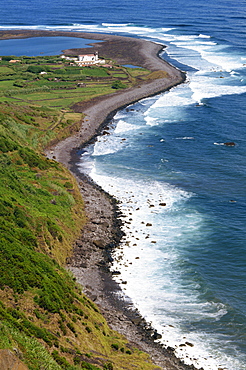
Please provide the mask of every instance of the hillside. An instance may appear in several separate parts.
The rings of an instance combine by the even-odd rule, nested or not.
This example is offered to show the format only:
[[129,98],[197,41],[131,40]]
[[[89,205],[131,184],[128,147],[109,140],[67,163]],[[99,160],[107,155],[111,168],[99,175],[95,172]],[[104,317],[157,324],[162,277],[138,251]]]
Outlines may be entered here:
[[[156,369],[146,354],[131,346],[123,336],[111,330],[95,304],[84,295],[82,287],[76,283],[76,279],[65,268],[67,259],[71,256],[73,244],[80,234],[86,219],[83,200],[74,177],[61,165],[52,159],[47,159],[43,154],[44,149],[50,144],[58,141],[76,131],[83,119],[83,114],[72,112],[71,103],[105,94],[114,93],[115,89],[131,85],[140,74],[144,77],[149,71],[139,70],[129,74],[129,69],[116,67],[105,69],[101,67],[80,69],[68,66],[57,57],[30,58],[26,57],[19,58],[17,62],[10,64],[10,60],[17,58],[3,58],[0,64],[0,174],[1,197],[0,202],[1,222],[0,313],[0,365],[3,358],[17,358],[30,369]],[[10,352],[2,352],[8,348]]]

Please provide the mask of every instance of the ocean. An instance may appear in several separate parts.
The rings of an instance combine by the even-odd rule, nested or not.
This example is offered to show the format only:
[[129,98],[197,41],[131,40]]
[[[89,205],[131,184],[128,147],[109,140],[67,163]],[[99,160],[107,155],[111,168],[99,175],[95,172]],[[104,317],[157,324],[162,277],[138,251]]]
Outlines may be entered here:
[[[123,216],[125,236],[113,256],[112,271],[116,270],[122,273],[115,278],[121,284],[124,295],[130,299],[140,312],[162,335],[161,341],[167,346],[175,347],[175,353],[187,363],[206,370],[246,370],[246,198],[246,59],[245,26],[246,0],[223,0],[211,1],[191,0],[121,1],[111,0],[82,2],[77,0],[31,1],[33,2],[9,0],[1,10],[0,19],[0,29],[13,29],[18,28],[98,32],[138,37],[166,45],[161,56],[187,73],[186,82],[160,95],[142,100],[118,112],[110,124],[110,135],[98,137],[96,143],[86,148],[78,165],[82,171],[89,173],[93,180],[118,199]],[[67,47],[67,40],[61,41],[61,46],[54,45],[54,52]],[[72,39],[72,47],[80,47],[81,40]],[[44,47],[41,53],[53,53]],[[41,51],[34,50],[32,55],[37,55]],[[33,43],[30,38],[28,48]]]

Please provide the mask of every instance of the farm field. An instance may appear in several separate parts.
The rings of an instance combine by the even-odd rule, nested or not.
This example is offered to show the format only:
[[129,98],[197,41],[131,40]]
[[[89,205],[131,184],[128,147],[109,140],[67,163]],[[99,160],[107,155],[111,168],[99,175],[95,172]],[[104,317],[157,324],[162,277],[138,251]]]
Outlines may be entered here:
[[73,112],[72,106],[78,102],[90,100],[95,97],[107,94],[113,94],[116,90],[130,87],[147,78],[150,73],[149,71],[141,68],[132,68],[116,65],[111,61],[107,61],[107,66],[93,66],[79,67],[76,65],[71,65],[70,61],[58,56],[28,57],[2,56],[0,62],[0,103],[2,103],[2,112],[7,111],[13,116],[18,119],[18,114],[24,122],[29,125],[30,133],[30,137],[40,138],[37,145],[43,148],[53,141],[62,139],[78,129],[80,123],[84,115]]

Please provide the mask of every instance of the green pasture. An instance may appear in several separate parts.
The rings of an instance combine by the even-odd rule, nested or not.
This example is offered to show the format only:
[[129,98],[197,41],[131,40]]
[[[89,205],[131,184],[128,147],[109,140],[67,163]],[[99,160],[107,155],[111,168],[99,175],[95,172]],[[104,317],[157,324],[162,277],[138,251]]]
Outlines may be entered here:
[[3,74],[11,74],[13,73],[14,75],[14,70],[12,68],[5,66],[0,66],[0,75]]
[[78,88],[74,90],[49,90],[41,92],[33,93],[29,93],[25,94],[25,90],[17,91],[19,90],[14,91],[11,97],[6,97],[4,96],[0,97],[0,101],[12,101],[14,100],[17,104],[24,105],[27,103],[32,104],[51,107],[67,108],[76,103],[80,101],[87,100],[97,96],[113,93],[112,87],[104,84],[105,85],[94,85],[90,87],[84,88]]
[[[65,61],[57,57],[40,57],[36,58],[30,57],[20,57],[21,62],[10,66],[8,60],[2,60],[0,67],[0,101],[10,101],[14,99],[16,103],[22,105],[26,102],[38,105],[40,104],[52,107],[69,107],[80,100],[85,100],[93,97],[110,93],[115,91],[115,85],[118,89],[133,85],[135,77],[144,76],[150,72],[140,68],[133,68],[117,67],[117,69],[111,68],[106,68],[101,66],[85,67],[71,66]],[[124,84],[118,85],[114,83],[119,79],[124,79]],[[80,88],[79,83],[84,83],[86,87]]]
[[133,68],[127,67],[125,68],[131,75],[132,76],[136,76],[149,74],[150,72],[150,71],[144,68]]
[[5,90],[9,89],[13,89],[13,80],[1,80],[0,78],[0,92],[3,93],[4,93]]

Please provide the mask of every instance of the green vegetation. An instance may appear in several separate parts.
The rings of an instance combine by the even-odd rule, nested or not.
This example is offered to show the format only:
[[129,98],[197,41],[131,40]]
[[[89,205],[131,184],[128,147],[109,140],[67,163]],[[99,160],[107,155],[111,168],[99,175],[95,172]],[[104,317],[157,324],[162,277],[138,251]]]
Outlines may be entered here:
[[[65,107],[69,108],[71,105],[83,100],[87,100],[97,96],[106,94],[113,93],[115,89],[120,89],[132,86],[146,79],[150,75],[150,71],[140,68],[128,68],[111,64],[106,67],[100,66],[79,67],[76,65],[71,65],[71,61],[56,56],[30,57],[13,57],[3,56],[0,62],[0,102],[12,102],[14,100],[18,105],[33,104],[40,107],[51,107],[60,109]],[[151,78],[160,78],[166,76],[156,76],[152,75]]]
[[148,74],[146,78],[149,79],[153,79],[168,78],[169,76],[168,72],[160,70],[161,71],[155,71],[149,74]]
[[127,85],[122,82],[123,81],[117,80],[113,82],[112,87],[112,88],[117,89],[123,89],[127,87]]
[[[11,58],[2,58],[0,65],[0,214],[0,259],[0,349],[9,349],[14,353],[32,370],[46,369],[51,370],[72,370],[87,369],[91,370],[144,369],[156,369],[147,355],[129,345],[125,338],[110,329],[96,305],[86,297],[72,275],[65,269],[66,261],[72,253],[72,245],[86,221],[84,210],[84,204],[75,180],[69,171],[53,160],[47,159],[42,153],[46,146],[65,137],[78,128],[82,118],[81,114],[74,113],[70,105],[74,101],[70,94],[76,92],[78,100],[87,99],[98,94],[113,92],[111,85],[114,77],[110,77],[110,72],[100,67],[80,69],[66,65],[57,57],[30,58],[22,57],[19,63],[7,66]],[[77,76],[91,79],[87,87],[77,87]],[[59,91],[59,107],[52,107],[51,102]],[[39,74],[41,70],[47,73],[42,78]],[[57,82],[58,75],[63,77]],[[107,82],[99,80],[108,78]],[[129,80],[123,83],[130,84]]]

